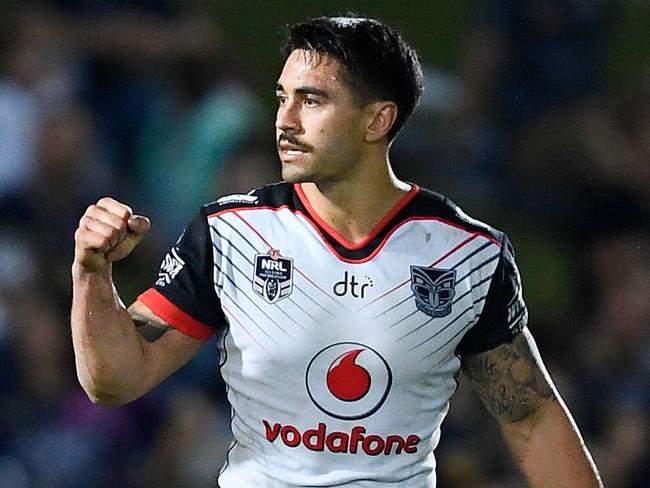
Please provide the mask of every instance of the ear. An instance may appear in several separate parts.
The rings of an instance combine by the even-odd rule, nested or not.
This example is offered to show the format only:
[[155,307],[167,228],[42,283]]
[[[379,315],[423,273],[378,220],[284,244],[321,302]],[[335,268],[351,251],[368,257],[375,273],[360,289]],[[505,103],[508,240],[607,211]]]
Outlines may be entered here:
[[398,109],[395,103],[390,101],[381,101],[379,102],[374,102],[368,106],[369,114],[369,122],[366,128],[366,133],[365,140],[368,142],[375,142],[386,136],[395,122]]

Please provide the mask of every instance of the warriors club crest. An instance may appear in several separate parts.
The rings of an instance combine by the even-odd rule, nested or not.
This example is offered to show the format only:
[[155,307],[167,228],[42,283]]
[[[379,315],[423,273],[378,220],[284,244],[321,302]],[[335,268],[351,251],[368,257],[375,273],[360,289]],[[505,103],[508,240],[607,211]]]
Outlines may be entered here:
[[417,308],[425,314],[435,318],[439,318],[444,317],[450,314],[452,310],[452,301],[455,295],[455,288],[456,270],[450,270],[434,268],[422,266],[411,266],[411,289],[413,292]]
[[268,302],[272,304],[290,295],[293,287],[293,259],[280,256],[279,251],[275,250],[271,250],[268,254],[255,254],[253,285],[253,290]]

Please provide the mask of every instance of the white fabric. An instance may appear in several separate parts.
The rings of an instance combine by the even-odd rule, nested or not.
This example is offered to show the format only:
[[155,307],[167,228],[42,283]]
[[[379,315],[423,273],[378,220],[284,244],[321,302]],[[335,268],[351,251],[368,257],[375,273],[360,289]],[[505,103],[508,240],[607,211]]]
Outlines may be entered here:
[[[431,217],[408,220],[394,230],[377,253],[363,262],[347,262],[334,253],[306,217],[288,208],[274,209],[254,207],[223,211],[208,218],[214,245],[215,287],[230,326],[220,340],[221,368],[233,410],[232,427],[235,439],[219,479],[221,488],[264,487],[364,486],[436,487],[434,450],[440,437],[440,426],[448,410],[449,400],[457,386],[455,378],[461,363],[455,354],[457,344],[480,316],[501,249],[495,240]],[[411,287],[411,265],[456,270],[454,302],[449,316],[431,317],[417,308]],[[266,254],[275,249],[281,258],[292,258],[292,287],[289,295],[271,304],[254,287],[256,255]],[[354,379],[342,382],[334,373],[342,371]]]

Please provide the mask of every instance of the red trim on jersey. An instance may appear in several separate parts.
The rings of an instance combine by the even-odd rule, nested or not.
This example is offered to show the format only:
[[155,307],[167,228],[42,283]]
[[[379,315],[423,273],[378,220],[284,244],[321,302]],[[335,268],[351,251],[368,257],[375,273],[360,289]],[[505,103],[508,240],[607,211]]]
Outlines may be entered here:
[[[250,223],[235,211],[236,212],[232,212],[259,237],[267,246],[270,250],[277,249],[277,247],[273,247],[263,235]],[[334,300],[338,301],[333,297],[325,290],[324,290],[296,266],[293,266],[295,270],[314,286],[322,292]],[[295,213],[300,215],[304,217],[307,221],[311,222],[308,217],[298,210],[290,209]],[[279,208],[290,208],[287,206],[283,206]],[[321,238],[326,242],[323,236],[321,234]],[[314,227],[318,232],[318,230],[314,225]]]
[[402,221],[387,233],[382,240],[372,252],[367,257],[359,259],[350,259],[343,256],[335,249],[327,239],[319,227],[315,223],[311,216],[299,210],[285,204],[277,207],[269,206],[245,207],[240,207],[227,209],[208,215],[208,218],[217,217],[226,213],[233,213],[258,235],[263,242],[268,246],[269,250],[278,248],[269,243],[267,239],[239,214],[238,212],[260,210],[267,210],[278,211],[286,209],[293,213],[302,216],[312,226],[328,249],[341,261],[352,264],[359,264],[367,262],[376,256],[383,247],[392,234],[397,231],[400,227],[411,221],[420,221],[431,220],[440,222],[451,227],[459,229],[472,235],[481,236],[487,239],[500,247],[501,242],[486,232],[478,232],[469,230],[463,225],[435,216],[413,216]]
[[197,339],[206,340],[210,338],[213,333],[213,329],[207,325],[195,319],[179,308],[166,297],[154,288],[150,288],[138,296],[138,300],[148,307],[153,313],[184,334]]
[[268,210],[279,211],[285,209],[289,209],[293,213],[303,214],[298,210],[293,208],[286,204],[278,206],[254,206],[240,207],[230,208],[218,211],[208,215],[207,216],[208,219],[218,217],[224,214],[231,213],[236,213],[240,211],[261,210]]
[[[469,233],[467,229],[457,224],[445,220],[438,217],[424,216],[414,216],[404,220],[388,232],[382,240],[377,246],[367,257],[359,259],[351,259],[341,256],[335,248],[328,241],[317,226],[310,220],[308,216],[305,216],[307,220],[321,237],[324,243],[336,257],[342,261],[353,264],[359,264],[367,262],[371,260],[378,254],[389,239],[399,228],[411,221],[422,221],[429,220],[438,221],[445,224],[459,229]],[[469,239],[480,236],[484,237],[500,247],[501,242],[489,235],[478,232],[473,232]]]
[[358,250],[364,247],[381,232],[386,225],[394,218],[396,214],[404,208],[415,196],[419,192],[419,188],[416,184],[412,184],[408,193],[402,197],[399,201],[379,222],[370,232],[367,236],[357,243],[350,242],[318,215],[305,194],[301,183],[296,183],[294,188],[301,202],[308,212],[309,216],[321,226],[331,236],[340,244],[344,247],[350,250]]
[[263,235],[250,223],[245,219],[236,211],[235,210],[234,215],[238,218],[247,226],[266,244],[269,249],[269,250],[276,249],[278,248],[273,247]]
[[359,264],[367,262],[373,259],[381,250],[392,235],[401,227],[411,221],[433,220],[442,222],[446,224],[454,226],[466,231],[466,230],[459,226],[454,225],[439,218],[435,217],[428,217],[416,216],[404,220],[392,229],[391,229],[377,246],[367,257],[359,259],[350,259],[343,256],[334,248],[322,233],[320,229],[307,217],[307,220],[321,237],[321,238],[324,243],[337,258],[344,262],[354,264]]
[[[447,252],[442,256],[431,263],[428,267],[432,267],[436,265],[468,244],[476,238],[483,234],[478,233],[474,233]],[[386,292],[365,304],[360,310],[361,310],[369,306],[375,302],[381,299],[394,291],[411,282],[411,279],[409,278]]]

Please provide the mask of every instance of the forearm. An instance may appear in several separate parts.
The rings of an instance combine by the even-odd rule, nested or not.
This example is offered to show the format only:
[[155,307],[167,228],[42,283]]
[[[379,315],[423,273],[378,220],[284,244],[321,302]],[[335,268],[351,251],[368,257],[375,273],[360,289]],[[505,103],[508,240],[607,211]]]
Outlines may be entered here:
[[533,488],[598,488],[602,487],[595,467],[576,426],[558,394],[542,361],[534,341],[529,331],[525,329],[512,340],[489,351],[468,356],[464,359],[463,368],[485,406],[497,421],[516,462]]
[[518,422],[499,424],[515,460],[531,487],[538,488],[603,488],[593,461],[571,416],[559,397],[554,395],[542,403],[532,415]]
[[72,266],[73,296],[71,318],[72,336],[78,377],[82,386],[93,402],[105,404],[122,404],[141,396],[142,374],[145,363],[145,348],[129,314],[121,302],[113,285],[110,265],[98,272],[88,273],[81,270],[76,264]]

